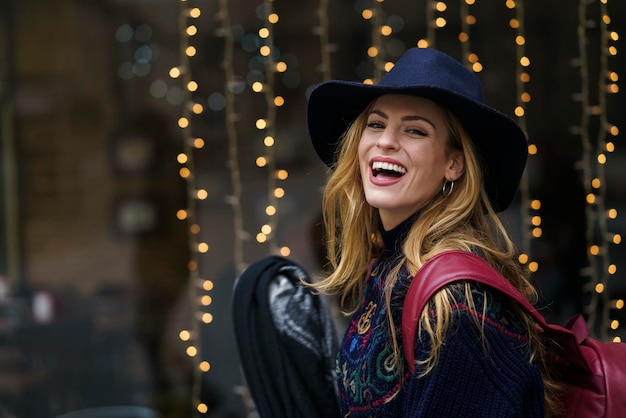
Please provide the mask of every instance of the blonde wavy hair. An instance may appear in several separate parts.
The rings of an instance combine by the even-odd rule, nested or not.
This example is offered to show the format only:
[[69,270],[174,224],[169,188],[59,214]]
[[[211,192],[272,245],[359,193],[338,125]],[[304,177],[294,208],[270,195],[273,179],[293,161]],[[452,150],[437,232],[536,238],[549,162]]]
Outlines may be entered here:
[[[444,251],[453,249],[477,251],[532,302],[536,296],[534,288],[516,260],[516,248],[493,209],[483,185],[483,174],[476,150],[468,134],[454,114],[444,109],[449,133],[447,148],[464,152],[465,172],[454,184],[454,192],[448,196],[438,193],[427,203],[409,232],[403,247],[403,257],[386,279],[385,294],[392,346],[396,365],[400,376],[404,376],[401,349],[398,342],[399,327],[394,322],[391,313],[391,293],[397,282],[400,269],[405,266],[413,276],[428,259]],[[371,260],[381,254],[381,223],[377,209],[366,203],[358,161],[358,144],[365,128],[372,105],[371,103],[355,120],[344,134],[324,191],[322,201],[330,275],[313,285],[324,293],[339,294],[342,307],[346,312],[353,312],[363,293],[364,279]],[[418,323],[418,331],[430,337],[432,350],[427,358],[419,364],[422,376],[428,374],[436,365],[440,349],[450,326],[453,296],[449,288],[444,288],[431,299],[431,306],[436,312],[436,323],[432,322],[426,307]],[[520,310],[516,313],[528,330],[532,359],[537,359],[544,379],[546,408],[547,416],[559,416],[562,412],[559,402],[559,387],[548,374],[547,356],[545,348],[530,316]],[[472,301],[470,284],[466,283],[464,288],[468,302]]]

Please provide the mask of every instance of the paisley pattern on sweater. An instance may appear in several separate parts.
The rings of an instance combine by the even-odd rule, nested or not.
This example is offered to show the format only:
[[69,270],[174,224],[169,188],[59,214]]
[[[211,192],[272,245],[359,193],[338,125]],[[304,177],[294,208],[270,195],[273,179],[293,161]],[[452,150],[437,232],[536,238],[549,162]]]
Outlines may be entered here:
[[384,403],[397,392],[399,380],[398,371],[394,360],[392,348],[390,344],[391,338],[387,319],[385,302],[378,276],[373,276],[371,280],[367,280],[374,286],[368,286],[367,302],[362,304],[355,313],[344,337],[342,348],[347,356],[341,356],[337,364],[337,375],[340,380],[340,395],[345,401],[355,405],[374,406]]

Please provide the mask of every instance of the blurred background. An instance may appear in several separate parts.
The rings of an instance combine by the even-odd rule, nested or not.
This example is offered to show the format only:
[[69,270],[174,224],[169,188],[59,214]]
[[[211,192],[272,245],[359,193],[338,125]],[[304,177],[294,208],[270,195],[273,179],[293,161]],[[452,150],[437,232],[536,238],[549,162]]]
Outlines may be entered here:
[[583,311],[595,336],[609,341],[626,338],[624,252],[620,243],[624,228],[626,155],[620,135],[626,104],[618,83],[626,64],[621,58],[626,14],[626,3],[616,0],[567,2],[491,1],[344,1],[56,0],[0,0],[0,417],[43,418],[87,409],[125,406],[128,417],[245,417],[253,412],[242,381],[231,319],[233,282],[246,265],[271,253],[291,257],[315,276],[323,274],[319,220],[320,200],[325,172],[308,141],[305,120],[306,94],[313,85],[329,78],[375,82],[406,48],[430,44],[471,66],[484,83],[487,103],[518,119],[528,132],[531,156],[522,186],[513,206],[502,215],[536,281],[545,315],[559,323]]

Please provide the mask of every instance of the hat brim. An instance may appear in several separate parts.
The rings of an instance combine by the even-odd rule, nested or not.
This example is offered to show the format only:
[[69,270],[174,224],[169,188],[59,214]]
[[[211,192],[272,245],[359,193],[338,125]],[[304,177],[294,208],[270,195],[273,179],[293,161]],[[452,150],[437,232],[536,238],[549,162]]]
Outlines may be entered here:
[[441,88],[425,86],[413,87],[380,86],[347,81],[331,80],[322,83],[315,87],[308,98],[307,117],[308,130],[314,149],[325,164],[330,166],[334,164],[339,143],[344,133],[350,125],[372,100],[384,94],[407,94],[427,98],[452,111],[460,121],[471,137],[481,160],[486,190],[495,211],[505,210],[511,203],[517,191],[526,164],[528,148],[526,136],[521,128],[513,119],[499,111],[484,104]]

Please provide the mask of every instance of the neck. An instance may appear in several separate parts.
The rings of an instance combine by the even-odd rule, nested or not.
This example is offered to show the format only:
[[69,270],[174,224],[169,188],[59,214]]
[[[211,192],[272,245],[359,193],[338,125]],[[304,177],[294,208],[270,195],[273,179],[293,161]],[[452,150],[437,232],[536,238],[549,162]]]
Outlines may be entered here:
[[394,227],[388,230],[383,230],[381,233],[385,249],[384,252],[384,256],[399,255],[402,253],[402,248],[405,240],[411,228],[419,216],[420,211],[418,211]]

